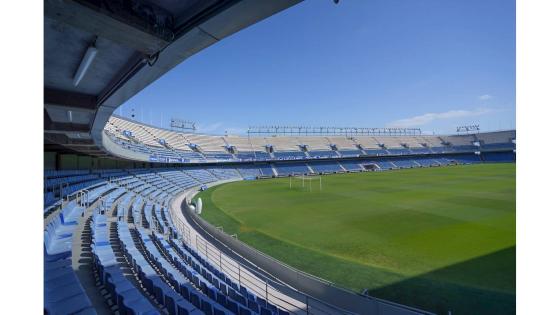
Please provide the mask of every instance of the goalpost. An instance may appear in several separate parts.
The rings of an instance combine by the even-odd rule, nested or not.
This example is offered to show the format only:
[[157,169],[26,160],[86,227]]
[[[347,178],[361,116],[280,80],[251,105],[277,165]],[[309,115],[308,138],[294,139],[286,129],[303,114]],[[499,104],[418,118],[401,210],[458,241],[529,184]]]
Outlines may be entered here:
[[[322,178],[320,175],[314,176],[309,176],[304,174],[300,176],[290,176],[289,179],[289,185],[290,189],[299,187],[304,190],[309,190],[310,192],[313,191],[313,184],[315,184],[315,186],[316,190],[318,186],[319,191],[322,191]],[[294,178],[294,183],[292,183],[292,178]]]

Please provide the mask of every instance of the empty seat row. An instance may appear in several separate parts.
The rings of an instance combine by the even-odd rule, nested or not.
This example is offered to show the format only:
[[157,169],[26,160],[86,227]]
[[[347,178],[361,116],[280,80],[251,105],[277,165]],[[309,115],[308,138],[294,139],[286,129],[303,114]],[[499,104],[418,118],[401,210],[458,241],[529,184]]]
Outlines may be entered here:
[[51,261],[45,258],[44,265],[44,305],[45,313],[54,315],[75,314],[97,314],[91,302],[74,271],[70,259],[60,259],[55,261]]
[[119,311],[125,314],[160,314],[157,310],[131,281],[125,277],[111,246],[109,238],[109,226],[105,215],[94,214],[92,221],[92,252],[94,256],[94,263],[102,284],[106,287],[111,295],[113,301],[117,304]]
[[177,294],[177,292],[170,287],[153,268],[140,251],[136,248],[135,243],[127,223],[121,222],[117,222],[118,233],[121,245],[125,252],[128,260],[130,261],[135,272],[138,274],[140,281],[150,294],[154,296],[159,304],[164,306],[170,314],[194,314],[201,315],[203,313],[187,300]]

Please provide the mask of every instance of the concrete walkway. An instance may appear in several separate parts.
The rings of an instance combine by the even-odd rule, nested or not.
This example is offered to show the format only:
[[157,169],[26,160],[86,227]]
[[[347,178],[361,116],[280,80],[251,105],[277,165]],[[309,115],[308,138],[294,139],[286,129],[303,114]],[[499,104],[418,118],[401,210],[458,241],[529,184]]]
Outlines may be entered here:
[[80,218],[78,226],[73,236],[72,245],[72,266],[79,280],[86,292],[93,306],[96,310],[98,314],[113,314],[113,311],[109,307],[97,286],[93,271],[93,255],[91,251],[91,228],[86,228],[86,222],[91,216],[94,209],[100,203],[97,201],[84,211],[84,215]]
[[[222,268],[221,271],[228,275],[228,277],[234,281],[240,279],[240,274],[244,275],[241,284],[249,289],[253,293],[262,298],[289,311],[294,314],[307,314],[306,303],[277,290],[272,286],[263,281],[263,277],[255,276],[252,270],[247,269],[244,265],[239,264],[237,260],[230,257],[224,254],[219,256],[219,262],[217,262],[215,256],[208,255],[208,247],[214,252],[220,251],[204,238],[188,221],[182,213],[181,204],[184,199],[191,200],[199,191],[195,188],[183,192],[173,199],[170,205],[170,213],[174,225],[179,229],[179,224],[187,227],[183,236],[183,241],[191,247],[198,250],[200,255],[211,261],[219,268],[223,265],[236,266],[233,268]],[[207,185],[210,187],[233,181],[234,180],[216,182]],[[322,314],[316,310],[313,314]],[[259,269],[255,265],[254,269]]]

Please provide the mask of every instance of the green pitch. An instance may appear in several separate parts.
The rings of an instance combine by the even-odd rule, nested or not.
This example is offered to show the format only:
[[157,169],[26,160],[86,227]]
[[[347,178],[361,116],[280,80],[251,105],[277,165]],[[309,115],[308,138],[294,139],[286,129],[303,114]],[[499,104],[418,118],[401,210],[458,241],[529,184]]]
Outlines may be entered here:
[[200,194],[204,202],[203,218],[231,234],[237,234],[240,240],[294,267],[359,292],[365,289],[374,296],[444,314],[449,310],[454,314],[515,314],[515,164],[474,165],[322,176],[323,189],[319,192],[317,180],[313,182],[313,192],[301,188],[301,180],[293,180],[291,190],[288,178],[237,182],[214,187]]

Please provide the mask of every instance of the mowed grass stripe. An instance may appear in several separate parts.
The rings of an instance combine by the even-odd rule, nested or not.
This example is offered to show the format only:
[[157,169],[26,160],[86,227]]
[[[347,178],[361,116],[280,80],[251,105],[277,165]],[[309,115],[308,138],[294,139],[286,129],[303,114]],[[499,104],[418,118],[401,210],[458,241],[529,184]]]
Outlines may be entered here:
[[[487,164],[384,172],[323,176],[323,191],[318,192],[318,183],[314,183],[313,193],[297,187],[302,184],[293,178],[294,189],[289,189],[289,179],[238,182],[215,187],[201,194],[204,202],[203,218],[232,234],[236,233],[242,241],[292,266],[357,291],[367,288],[380,297],[393,298],[391,287],[407,293],[397,294],[397,301],[438,311],[446,308],[460,313],[466,302],[484,295],[488,310],[495,311],[494,304],[509,301],[502,311],[506,314],[515,309],[515,254],[515,215],[515,164]],[[424,287],[430,283],[439,288],[436,293]],[[491,314],[481,308],[477,314]],[[494,259],[500,268],[488,263]]]

